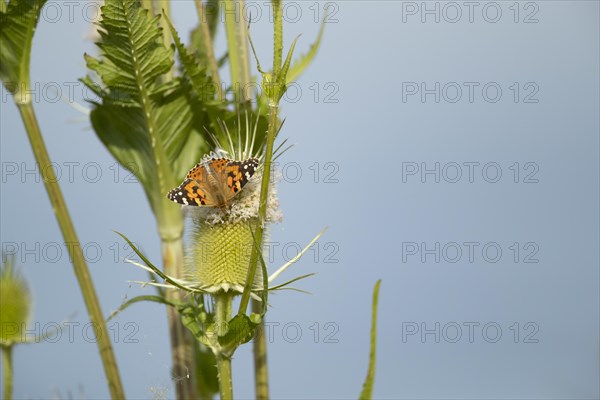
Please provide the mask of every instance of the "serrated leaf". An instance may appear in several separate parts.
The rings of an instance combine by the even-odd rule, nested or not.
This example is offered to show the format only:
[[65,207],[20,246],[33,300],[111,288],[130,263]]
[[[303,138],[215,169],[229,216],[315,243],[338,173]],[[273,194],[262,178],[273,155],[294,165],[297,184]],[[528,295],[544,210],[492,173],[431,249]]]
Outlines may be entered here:
[[157,78],[169,71],[174,62],[172,52],[163,45],[162,34],[158,24],[158,16],[154,17],[150,16],[148,10],[141,7],[139,1],[107,0],[102,8],[102,18],[99,24],[101,29],[99,30],[102,40],[97,44],[102,51],[103,58],[96,63],[89,64],[92,57],[88,57],[88,66],[100,75],[104,83],[109,89],[119,88],[134,96],[142,98],[145,94],[143,91],[150,89],[155,85]]
[[200,66],[196,61],[192,54],[189,53],[183,44],[177,32],[168,17],[165,16],[168,25],[171,32],[178,55],[181,63],[184,75],[188,80],[197,95],[201,98],[207,99],[202,96],[206,91],[208,87],[212,84],[212,81],[206,72],[206,68]]
[[[22,90],[29,86],[29,69],[31,48],[33,38],[41,10],[47,0],[12,0],[8,5],[2,0],[4,6],[0,13],[0,78],[9,92],[17,96]],[[16,102],[23,102],[28,101],[26,97],[15,97]]]
[[[175,47],[181,64],[182,80],[189,86],[190,94],[191,111],[194,115],[194,121],[191,141],[199,142],[204,139],[203,147],[195,144],[190,144],[192,149],[202,150],[202,154],[198,154],[193,162],[179,158],[175,162],[180,162],[188,167],[196,162],[202,155],[207,153],[209,149],[205,135],[205,130],[208,129],[219,138],[224,138],[224,133],[217,121],[226,120],[231,113],[226,108],[227,102],[223,99],[215,99],[216,87],[205,66],[199,64],[197,60],[185,47],[168,17],[165,17],[173,38]],[[188,170],[184,170],[179,176],[183,177]]]
[[195,104],[191,99],[190,90],[180,78],[163,82],[174,62],[172,49],[165,47],[161,30],[158,23],[160,16],[153,16],[141,6],[139,1],[107,0],[102,9],[102,19],[100,23],[101,39],[98,45],[102,51],[99,58],[86,55],[85,59],[89,68],[95,72],[101,80],[102,88],[98,88],[89,76],[81,80],[102,98],[91,113],[92,125],[100,139],[118,161],[135,175],[143,186],[151,206],[158,220],[161,237],[168,238],[179,236],[183,225],[179,209],[166,199],[166,192],[178,184],[189,168],[200,159],[202,152],[208,149],[201,132],[196,126],[198,118],[194,113]]

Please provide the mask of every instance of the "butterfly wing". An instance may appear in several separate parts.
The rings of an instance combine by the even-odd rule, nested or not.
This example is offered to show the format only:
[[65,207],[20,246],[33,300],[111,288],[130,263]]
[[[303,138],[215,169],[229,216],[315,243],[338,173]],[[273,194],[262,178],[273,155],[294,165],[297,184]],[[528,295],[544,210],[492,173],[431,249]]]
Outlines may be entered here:
[[210,205],[211,200],[209,195],[202,185],[200,181],[192,179],[185,179],[181,185],[171,190],[167,195],[170,200],[183,205],[188,205],[201,206]]
[[234,161],[224,158],[212,159],[204,164],[198,164],[189,171],[183,183],[169,192],[167,196],[170,200],[183,205],[218,207],[226,205],[245,185],[248,181],[255,173],[259,163],[257,158],[253,158],[243,161]]
[[211,192],[214,196],[215,202],[220,205],[227,205],[245,185],[254,174],[258,165],[258,160],[253,158],[243,161],[234,161],[222,158],[213,160],[208,165],[208,172],[210,176],[209,181],[214,177],[214,188]]
[[205,182],[207,179],[207,173],[205,165],[201,164],[196,164],[193,168],[192,167],[186,176],[186,179],[197,180],[201,182]]
[[225,174],[225,182],[227,187],[234,195],[240,191],[254,174],[258,166],[258,159],[253,158],[243,161],[230,161],[227,165],[224,172]]

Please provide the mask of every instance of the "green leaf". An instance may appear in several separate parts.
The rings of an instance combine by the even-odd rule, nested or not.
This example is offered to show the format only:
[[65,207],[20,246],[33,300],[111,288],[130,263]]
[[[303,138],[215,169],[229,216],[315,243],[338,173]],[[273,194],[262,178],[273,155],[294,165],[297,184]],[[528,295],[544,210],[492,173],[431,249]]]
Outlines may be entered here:
[[[203,121],[194,108],[199,108],[196,102],[190,98],[189,87],[179,84],[178,89],[171,94],[163,97],[161,105],[156,111],[157,125],[163,141],[167,158],[170,164],[169,168],[172,172],[174,180],[167,187],[167,191],[180,183],[191,167],[197,163],[203,155],[207,153],[209,149],[208,143],[204,137]],[[166,191],[161,192],[161,199],[166,199]]]
[[195,164],[201,157],[209,151],[205,130],[205,126],[210,126],[214,132],[220,132],[220,128],[216,122],[217,118],[227,112],[224,107],[224,102],[214,101],[214,84],[208,73],[206,68],[199,65],[193,55],[188,52],[168,17],[165,16],[169,28],[171,32],[181,65],[182,74],[181,83],[187,88],[189,96],[187,98],[191,106],[190,111],[194,118],[192,130],[189,140],[193,142],[185,144],[186,152],[181,152],[187,156],[175,158],[176,176],[182,179],[191,165]]
[[[183,325],[187,327],[196,339],[207,345],[209,344],[204,328],[205,326],[209,326],[212,322],[212,316],[206,313],[198,307],[190,303],[186,303],[178,307],[178,311]],[[201,320],[202,315],[205,320]]]
[[108,103],[94,108],[90,115],[92,125],[99,138],[111,153],[122,165],[133,173],[144,187],[149,189],[153,188],[153,180],[156,175],[151,145],[148,139],[148,133],[144,126],[144,116],[141,108],[125,107],[119,105]]
[[258,324],[254,322],[245,314],[237,314],[228,322],[228,330],[226,334],[218,338],[219,344],[224,348],[234,349],[241,344],[249,342],[253,338],[255,329]]
[[2,0],[4,5],[0,11],[0,78],[8,91],[14,95],[17,104],[32,102],[29,93],[29,71],[31,47],[33,38],[41,10],[46,0],[12,0],[8,5]]
[[263,257],[262,252],[258,252],[258,257],[261,264],[262,271],[263,285],[263,290],[261,293],[261,300],[263,307],[262,311],[260,315],[262,318],[266,315],[268,308],[268,296],[269,292],[268,287],[268,272],[266,264]]
[[178,184],[190,167],[195,164],[208,149],[201,128],[203,122],[195,111],[196,103],[192,100],[190,88],[181,77],[165,81],[174,63],[173,50],[165,47],[159,23],[160,16],[153,16],[141,6],[139,1],[107,0],[102,8],[102,19],[100,23],[101,40],[98,45],[102,51],[100,57],[85,56],[88,67],[100,78],[101,85],[96,85],[90,76],[81,80],[102,98],[91,113],[92,124],[99,138],[117,160],[134,174],[143,186],[150,204],[157,218],[162,240],[170,240],[180,237],[183,226],[180,210],[166,198],[166,193]]
[[284,63],[281,70],[280,75],[278,79],[283,86],[285,92],[285,85],[287,81],[288,83],[287,77],[288,73],[291,63],[292,56],[296,45],[299,38],[299,36],[297,36],[292,43],[289,50]]
[[88,67],[97,72],[107,87],[112,90],[121,90],[135,98],[141,100],[155,84],[156,79],[168,72],[173,64],[172,52],[163,45],[161,31],[158,24],[159,17],[150,16],[148,10],[143,9],[138,1],[112,0],[107,0],[102,8],[102,18],[99,31],[102,39],[97,45],[102,51],[103,59],[95,63],[89,63],[94,58],[87,56]]
[[373,387],[375,376],[376,348],[377,315],[379,291],[382,280],[378,280],[374,286],[372,308],[372,318],[370,340],[370,350],[368,371],[359,399],[364,400],[370,400],[372,396]]
[[178,304],[168,300],[165,297],[153,295],[140,295],[128,300],[119,306],[119,308],[112,313],[106,320],[109,321],[121,312],[133,304],[144,301],[154,302],[163,304],[168,306],[177,307]]
[[319,49],[322,38],[324,31],[325,26],[325,22],[327,18],[327,12],[322,21],[317,38],[314,43],[310,46],[309,51],[305,54],[301,55],[300,58],[294,61],[289,71],[286,79],[286,83],[289,83],[295,81],[313,61]]
[[[177,32],[169,19],[165,16],[167,23],[172,34],[176,49],[182,66],[184,77],[186,77],[197,95],[201,96],[205,93],[212,83],[212,81],[206,72],[206,68],[202,67],[198,65],[193,55],[189,53],[183,44]],[[205,97],[204,100],[208,100]]]
[[215,366],[217,362],[213,352],[209,347],[198,341],[193,341],[194,356],[196,363],[196,368],[197,386],[200,398],[205,399],[213,398],[219,391],[219,386],[217,370]]
[[268,272],[266,264],[264,258],[260,249],[260,244],[256,240],[254,233],[251,229],[250,231],[253,239],[253,244],[257,252],[261,267],[262,272],[263,288],[261,292],[262,311],[260,315],[261,318],[265,316],[268,308],[268,293],[270,289],[269,287]]

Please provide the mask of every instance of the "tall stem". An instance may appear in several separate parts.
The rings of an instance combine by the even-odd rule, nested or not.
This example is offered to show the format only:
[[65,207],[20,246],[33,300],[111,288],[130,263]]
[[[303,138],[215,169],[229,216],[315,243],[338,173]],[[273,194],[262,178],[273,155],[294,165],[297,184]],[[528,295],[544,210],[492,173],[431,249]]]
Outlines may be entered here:
[[[269,124],[267,137],[265,163],[261,188],[261,194],[259,208],[259,216],[255,232],[255,238],[256,244],[252,249],[249,267],[245,286],[238,313],[245,315],[250,297],[250,291],[255,277],[259,253],[258,249],[262,249],[265,219],[267,206],[267,199],[270,177],[274,140],[278,126],[278,103],[273,101],[270,105]],[[259,327],[261,333],[253,344],[253,349],[255,372],[255,393],[257,399],[265,400],[269,398],[268,374],[267,359],[267,345],[266,345],[264,317]],[[262,306],[254,302],[253,307],[254,312],[262,313]]]
[[233,399],[232,371],[231,364],[231,358],[230,358],[222,354],[216,356],[218,372],[219,380],[219,391],[221,400],[229,400]]
[[238,111],[242,110],[247,107],[252,95],[248,91],[251,80],[250,73],[250,64],[247,28],[245,24],[245,18],[241,17],[245,9],[245,0],[222,0],[224,17],[225,17],[225,27],[228,45],[228,53],[231,77],[231,84],[234,91],[235,103]]
[[[279,109],[279,90],[286,90],[283,88],[277,88],[277,94],[269,99],[269,116],[265,155],[265,165],[263,171],[259,208],[259,216],[255,232],[255,240],[256,244],[252,249],[246,283],[238,312],[241,314],[246,312],[250,296],[250,292],[255,275],[258,262],[259,253],[262,249],[269,186],[274,144],[279,125],[278,113]],[[254,343],[255,389],[256,399],[267,400],[269,396],[267,352],[264,318],[263,318],[259,327],[261,333]],[[281,0],[273,0],[274,26],[274,42],[273,77],[277,80],[281,72],[283,48],[283,28],[282,5]],[[262,306],[253,301],[253,311],[258,312]]]
[[[226,349],[222,349],[214,355],[216,356],[219,381],[220,396],[221,400],[228,400],[233,399],[233,388],[232,379],[231,358],[232,354]],[[220,336],[224,334],[228,329],[227,325],[232,316],[232,294],[222,292],[215,295],[215,322],[217,329],[217,334]]]
[[98,330],[97,343],[108,383],[112,399],[121,399],[125,398],[115,357],[96,292],[74,227],[71,219],[53,168],[47,168],[51,163],[31,102],[16,103],[25,126],[32,149],[40,170],[50,201],[72,261],[74,269],[89,315],[91,322]]
[[195,0],[196,7],[200,26],[202,30],[202,44],[204,51],[208,58],[210,71],[211,71],[211,77],[216,88],[217,99],[221,102],[225,100],[223,93],[222,85],[220,77],[217,63],[214,51],[213,43],[209,27],[207,11],[203,1],[201,0]]
[[4,384],[3,399],[8,400],[12,399],[13,378],[12,357],[12,345],[7,346],[2,346],[2,356],[3,378]]
[[[255,376],[255,397],[259,400],[267,400],[269,397],[268,370],[267,355],[267,344],[264,317],[257,329],[259,333],[255,338],[253,345],[253,352]],[[252,304],[252,308],[253,312],[258,314],[262,313],[263,304],[253,299]]]
[[273,75],[276,76],[280,73],[282,65],[283,57],[283,19],[282,12],[283,14],[282,0],[273,0],[272,2],[274,22],[274,47],[273,70]]
[[[195,382],[196,377],[195,372],[195,362],[193,358],[192,336],[188,330],[182,324],[177,310],[172,307],[167,307],[168,322],[170,335],[173,369],[173,375],[178,378],[184,378],[178,380],[175,387],[176,391],[176,395],[178,399],[194,399],[198,398]],[[170,276],[180,277],[183,276],[183,262],[184,256],[183,243],[181,238],[169,241],[164,239],[162,241],[162,246],[163,264],[165,273]],[[183,293],[179,290],[167,290],[166,295],[167,299],[172,301],[179,302],[183,300]]]

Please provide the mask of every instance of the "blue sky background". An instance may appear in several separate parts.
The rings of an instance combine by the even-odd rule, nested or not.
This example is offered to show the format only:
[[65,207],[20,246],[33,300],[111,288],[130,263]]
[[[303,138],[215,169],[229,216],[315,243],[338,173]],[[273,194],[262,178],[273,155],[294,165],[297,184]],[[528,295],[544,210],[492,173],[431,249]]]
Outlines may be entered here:
[[[469,7],[460,2],[337,1],[333,2],[286,2],[285,44],[302,32],[297,51],[305,52],[319,29],[315,13],[327,4],[331,11],[320,53],[281,108],[286,121],[282,136],[296,144],[281,160],[283,177],[278,190],[286,220],[272,227],[270,240],[275,243],[271,268],[279,267],[326,225],[330,228],[317,247],[282,278],[318,271],[317,276],[298,285],[313,295],[285,292],[271,297],[269,361],[272,398],[355,398],[360,391],[367,367],[371,291],[376,280],[381,278],[377,373],[374,398],[599,398],[599,384],[599,3],[595,1],[475,2]],[[84,39],[96,8],[75,2],[49,2],[35,36],[32,57],[32,80],[39,89],[36,110],[49,152],[61,173],[60,182],[83,245],[87,247],[90,269],[106,316],[126,299],[153,291],[127,282],[147,277],[142,271],[121,261],[131,253],[112,230],[122,231],[142,246],[153,261],[161,258],[155,223],[140,186],[119,168],[92,131],[86,116],[68,105],[69,99],[84,105],[85,92],[76,80],[86,74],[83,52],[95,53],[94,44]],[[32,330],[40,332],[70,317],[74,324],[57,339],[15,349],[15,398],[107,398],[108,392],[95,343],[86,340],[86,310],[44,188],[34,170],[34,161],[17,109],[3,87],[1,95],[1,239],[3,251],[15,252],[34,295]],[[175,381],[171,380],[169,342],[164,307],[152,304],[134,305],[109,325],[128,398],[173,398]],[[265,2],[254,5],[252,34],[263,65],[271,64],[271,32]],[[236,398],[253,398],[251,345],[237,351],[233,367]],[[174,1],[173,19],[184,40],[197,21],[192,1]],[[224,38],[220,28],[216,46],[223,52]],[[67,101],[56,100],[57,89]]]

